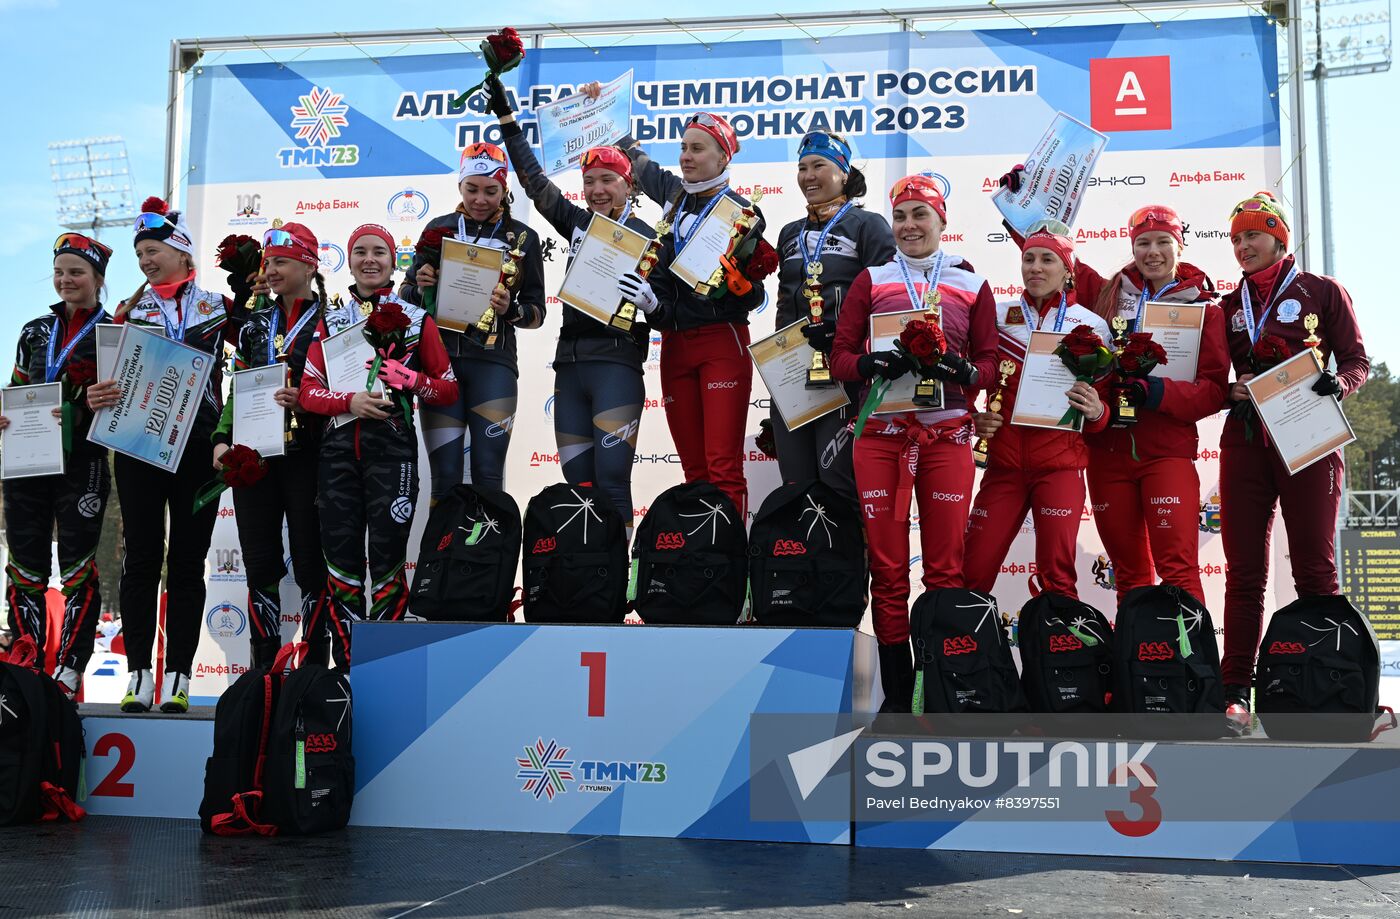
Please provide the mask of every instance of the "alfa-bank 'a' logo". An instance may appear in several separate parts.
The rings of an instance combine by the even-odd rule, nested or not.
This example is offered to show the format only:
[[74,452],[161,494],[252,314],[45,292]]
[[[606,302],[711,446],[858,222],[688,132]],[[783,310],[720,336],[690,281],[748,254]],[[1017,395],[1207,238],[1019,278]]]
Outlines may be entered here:
[[1170,56],[1090,59],[1091,126],[1097,130],[1111,132],[1155,130],[1171,130],[1172,124]]

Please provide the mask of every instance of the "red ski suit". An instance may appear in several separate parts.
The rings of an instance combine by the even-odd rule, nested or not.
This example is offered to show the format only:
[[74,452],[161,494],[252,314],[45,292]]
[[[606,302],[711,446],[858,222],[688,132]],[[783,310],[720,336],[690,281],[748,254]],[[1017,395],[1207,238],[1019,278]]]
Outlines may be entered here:
[[[938,282],[943,330],[950,350],[973,362],[979,376],[970,389],[944,383],[945,409],[871,417],[854,448],[854,472],[863,510],[870,560],[874,627],[879,643],[889,645],[909,641],[910,498],[918,498],[924,587],[928,589],[963,586],[963,543],[974,472],[970,449],[972,431],[968,408],[974,393],[996,379],[996,307],[988,283],[958,256],[948,256]],[[898,260],[860,272],[849,290],[839,316],[830,365],[835,379],[859,382],[858,359],[870,350],[869,319],[872,314],[920,309],[931,275],[910,269],[916,297],[911,301]]]

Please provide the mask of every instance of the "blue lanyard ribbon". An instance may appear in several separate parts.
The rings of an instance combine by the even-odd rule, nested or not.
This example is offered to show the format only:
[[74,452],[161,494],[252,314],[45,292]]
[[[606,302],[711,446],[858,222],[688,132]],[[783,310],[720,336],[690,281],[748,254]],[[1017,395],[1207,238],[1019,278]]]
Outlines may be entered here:
[[48,341],[45,368],[45,383],[55,382],[59,372],[73,351],[84,338],[91,333],[94,327],[107,317],[105,310],[98,308],[93,315],[62,350],[55,361],[54,353],[59,325],[57,316]]
[[[1057,333],[1061,331],[1066,317],[1068,305],[1066,293],[1062,291],[1061,298],[1055,314],[1055,319],[1053,331]],[[1023,294],[1020,300],[1023,306],[1036,320],[1036,325],[1039,329],[1040,318],[1034,307],[1027,300]]]
[[[897,255],[896,260],[900,267],[907,293],[911,303],[915,309],[927,309],[928,305],[920,299],[907,265],[902,255]],[[932,278],[925,274],[925,278],[928,284],[928,290],[936,292],[946,260],[944,253],[940,251],[935,260]]]
[[[466,235],[466,225],[465,216],[459,214],[458,229],[456,237],[460,242],[467,242]],[[497,220],[490,234],[487,238],[493,240],[500,228],[504,219],[504,215]],[[479,242],[481,237],[479,232],[471,242]]]
[[690,198],[688,194],[681,200],[679,208],[680,214],[677,220],[675,232],[676,242],[675,252],[679,255],[693,237],[719,201],[727,196],[723,188],[711,200],[696,216],[689,233],[683,235],[680,229],[680,222],[684,215],[684,204]]
[[1248,278],[1242,280],[1241,289],[1243,313],[1252,345],[1257,344],[1262,334],[1264,326],[1270,314],[1284,292],[1293,282],[1299,273],[1296,263],[1288,274],[1273,292],[1269,302],[1256,323],[1249,288]]
[[809,256],[805,242],[805,233],[799,233],[798,242],[803,261],[804,271],[813,259],[820,263],[824,248],[825,240],[829,232],[854,205],[855,201],[847,201],[825,225],[822,229],[818,238],[815,252]]
[[157,301],[160,306],[160,313],[169,339],[184,343],[189,311],[182,308],[177,294],[173,301],[176,309],[180,315],[180,322],[177,328],[172,324],[166,311],[163,300],[157,295]]
[[[1136,316],[1134,320],[1133,331],[1140,332],[1144,320],[1145,310],[1148,294],[1148,285],[1144,277],[1144,285],[1138,299]],[[1156,297],[1160,298],[1180,284],[1179,280],[1175,279],[1156,292]]]
[[[268,353],[267,364],[270,365],[276,362],[276,350],[275,341],[281,316],[281,310],[279,306],[274,306],[267,339],[267,349]],[[312,305],[304,310],[302,315],[293,327],[285,340],[289,353],[298,335],[312,317],[316,315],[317,311],[312,300]]]

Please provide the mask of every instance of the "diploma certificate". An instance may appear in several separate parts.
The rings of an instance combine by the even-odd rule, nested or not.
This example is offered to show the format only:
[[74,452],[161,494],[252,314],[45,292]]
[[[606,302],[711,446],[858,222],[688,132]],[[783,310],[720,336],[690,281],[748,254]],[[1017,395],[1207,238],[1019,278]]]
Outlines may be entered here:
[[558,296],[560,300],[607,326],[623,298],[618,289],[618,279],[624,274],[635,271],[649,240],[641,234],[604,216],[594,213],[576,254],[568,268]]
[[849,405],[850,401],[843,386],[824,387],[817,389],[807,388],[807,371],[811,365],[813,349],[800,330],[806,320],[801,320],[749,346],[750,354],[780,416],[790,432],[818,418]]
[[672,262],[668,270],[692,289],[703,283],[708,283],[715,270],[720,266],[720,260],[727,251],[733,228],[743,208],[741,204],[733,198],[726,195],[714,207]]
[[285,455],[287,410],[274,401],[275,392],[287,384],[288,368],[283,363],[234,372],[232,386],[233,410],[233,442],[257,450],[264,458]]
[[1010,422],[1015,425],[1070,431],[1080,430],[1082,419],[1061,425],[1060,420],[1071,406],[1066,393],[1077,379],[1054,352],[1065,332],[1033,330],[1030,335],[1026,356],[1021,369]]
[[0,390],[0,413],[9,419],[10,425],[0,436],[0,479],[12,479],[63,474],[65,468],[61,419],[53,416],[53,410],[62,406],[62,383],[10,387]]
[[1204,317],[1206,309],[1205,304],[1185,304],[1166,302],[1149,302],[1145,304],[1141,331],[1151,333],[1154,341],[1162,346],[1168,357],[1167,363],[1157,365],[1149,375],[1185,382],[1192,382],[1196,376]]
[[[214,356],[143,327],[123,323],[113,377],[120,385],[120,398],[116,405],[96,411],[88,433],[89,441],[171,472],[178,467],[203,401],[208,380],[216,360]],[[206,440],[200,449],[211,447]]]
[[[877,313],[870,315],[870,352],[891,350],[909,322],[915,319],[927,319],[927,312],[922,309],[904,311]],[[874,415],[937,410],[937,407],[918,406],[912,401],[920,375],[916,369],[891,382],[878,406],[872,411]],[[871,385],[878,385],[879,378],[871,380]]]
[[[354,393],[369,391],[376,395],[382,395],[383,385],[377,381],[374,390],[367,390],[368,373],[367,364],[373,361],[376,354],[364,335],[364,322],[362,321],[322,340],[322,345],[328,388],[333,392]],[[335,417],[334,422],[337,427],[356,418],[353,414],[346,412]]]
[[1337,397],[1315,394],[1311,388],[1323,371],[1313,351],[1308,349],[1245,382],[1251,401],[1268,434],[1271,443],[1291,475],[1296,473],[1356,439]]
[[452,239],[443,239],[441,266],[438,273],[438,288],[435,320],[440,327],[454,332],[464,332],[475,326],[489,307],[492,293],[500,281],[505,254],[502,250],[474,243],[467,243]]

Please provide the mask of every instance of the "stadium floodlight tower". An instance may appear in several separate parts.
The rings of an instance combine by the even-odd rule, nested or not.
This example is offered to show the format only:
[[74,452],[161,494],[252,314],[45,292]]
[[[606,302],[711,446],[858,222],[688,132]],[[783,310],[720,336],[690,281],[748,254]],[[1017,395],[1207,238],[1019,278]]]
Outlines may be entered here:
[[1304,51],[1303,67],[1305,75],[1316,83],[1319,136],[1319,156],[1323,251],[1323,274],[1333,275],[1333,253],[1331,237],[1330,174],[1327,149],[1329,136],[1326,103],[1326,81],[1331,78],[1387,71],[1392,59],[1392,41],[1390,0],[1313,0],[1313,19],[1303,23]]
[[58,202],[58,222],[67,229],[85,232],[97,239],[105,226],[130,223],[138,212],[133,199],[133,187],[125,140],[118,136],[101,136],[49,143],[51,174]]

